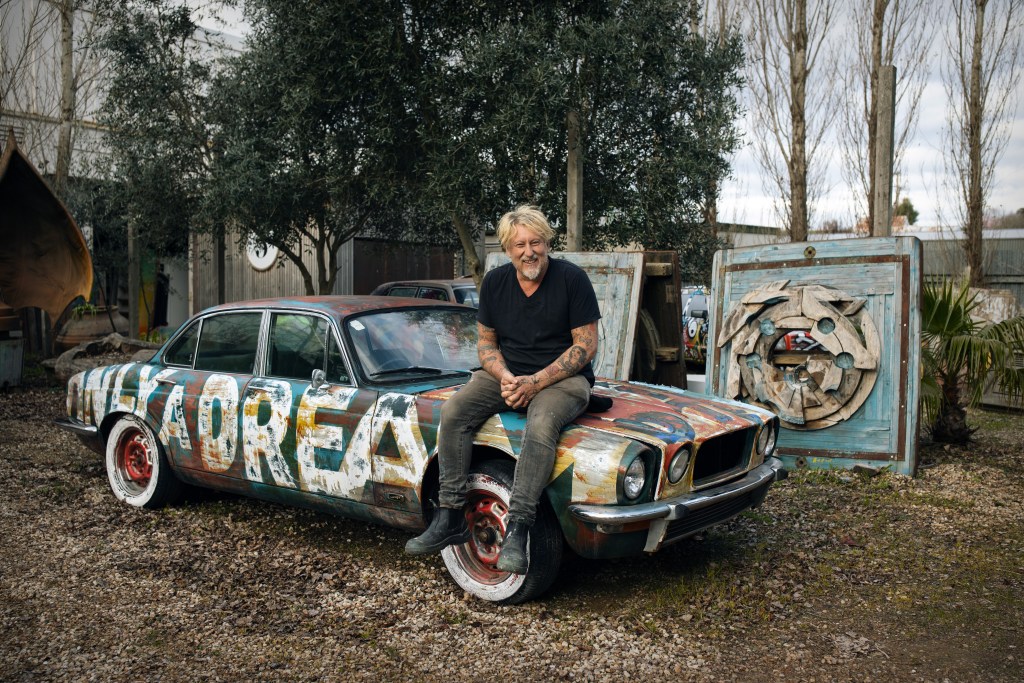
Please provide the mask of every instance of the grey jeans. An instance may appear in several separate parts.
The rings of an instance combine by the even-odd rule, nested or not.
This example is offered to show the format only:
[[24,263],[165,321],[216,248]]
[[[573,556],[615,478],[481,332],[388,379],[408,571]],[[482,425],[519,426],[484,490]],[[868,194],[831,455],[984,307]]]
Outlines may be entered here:
[[[527,407],[526,427],[522,436],[522,445],[515,471],[514,483],[509,509],[509,519],[532,525],[536,517],[536,510],[540,495],[550,478],[556,454],[556,446],[561,429],[583,412],[590,397],[590,385],[585,377],[576,374],[540,391]],[[477,370],[469,381],[442,406],[438,439],[440,488],[438,501],[442,507],[461,508],[466,502],[468,473],[471,463],[474,436],[479,426],[495,413],[510,410],[501,397],[499,381],[484,370]]]

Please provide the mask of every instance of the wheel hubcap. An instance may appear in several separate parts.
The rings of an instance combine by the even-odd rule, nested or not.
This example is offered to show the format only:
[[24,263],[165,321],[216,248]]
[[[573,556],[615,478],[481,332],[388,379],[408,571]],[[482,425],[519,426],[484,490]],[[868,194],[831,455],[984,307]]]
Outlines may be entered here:
[[125,436],[121,443],[118,455],[119,461],[119,468],[127,482],[143,489],[147,487],[152,475],[152,453],[145,437],[140,431]]
[[487,493],[480,493],[475,496],[471,494],[467,518],[471,533],[470,541],[457,551],[467,572],[476,580],[482,583],[496,583],[505,579],[509,573],[495,569],[505,532],[508,510],[507,506],[501,499]]

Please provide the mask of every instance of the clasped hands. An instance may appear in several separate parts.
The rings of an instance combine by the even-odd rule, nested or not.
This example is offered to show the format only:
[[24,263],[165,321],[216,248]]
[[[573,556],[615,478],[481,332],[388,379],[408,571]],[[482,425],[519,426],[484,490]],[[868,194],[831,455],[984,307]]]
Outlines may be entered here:
[[542,388],[536,376],[515,376],[507,372],[501,377],[501,396],[511,409],[525,408]]

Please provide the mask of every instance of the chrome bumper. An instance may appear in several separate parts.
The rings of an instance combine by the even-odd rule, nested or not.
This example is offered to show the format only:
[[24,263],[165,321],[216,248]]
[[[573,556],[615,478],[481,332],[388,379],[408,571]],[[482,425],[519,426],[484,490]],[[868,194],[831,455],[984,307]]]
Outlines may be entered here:
[[[662,546],[670,523],[704,511],[708,523],[689,528],[668,541],[675,541],[696,533],[702,529],[725,520],[748,508],[760,503],[764,493],[771,484],[789,476],[778,458],[770,458],[764,463],[739,479],[723,485],[669,499],[631,506],[578,504],[570,504],[569,511],[574,518],[597,526],[597,531],[603,533],[618,533],[624,531],[623,527],[640,522],[651,522],[645,551],[652,552]],[[759,491],[763,494],[751,498],[752,503],[737,509],[733,503],[746,496],[750,496]],[[721,515],[714,514],[714,509],[723,510]]]
[[100,432],[98,426],[90,425],[74,418],[68,417],[63,417],[54,419],[54,423],[57,427],[75,434],[86,446],[95,451],[102,453],[103,449]]

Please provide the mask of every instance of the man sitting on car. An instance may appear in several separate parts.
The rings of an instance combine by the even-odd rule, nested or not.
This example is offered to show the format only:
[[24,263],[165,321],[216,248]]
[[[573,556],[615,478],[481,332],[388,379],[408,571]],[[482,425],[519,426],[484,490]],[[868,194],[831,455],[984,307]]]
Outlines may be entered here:
[[511,262],[487,273],[482,284],[478,314],[478,353],[482,368],[442,407],[438,441],[440,480],[439,507],[426,531],[408,542],[405,551],[415,555],[437,552],[450,545],[468,542],[470,534],[463,508],[466,498],[474,435],[481,424],[497,412],[512,409],[526,412],[527,417],[509,506],[508,525],[496,568],[521,575],[529,566],[526,548],[529,530],[535,520],[539,498],[552,473],[560,430],[579,415],[587,405],[594,379],[591,363],[597,352],[597,322],[601,316],[593,286],[583,269],[562,259],[549,259],[548,252],[554,232],[543,214],[536,207],[522,206],[502,216],[498,226],[498,239]]

